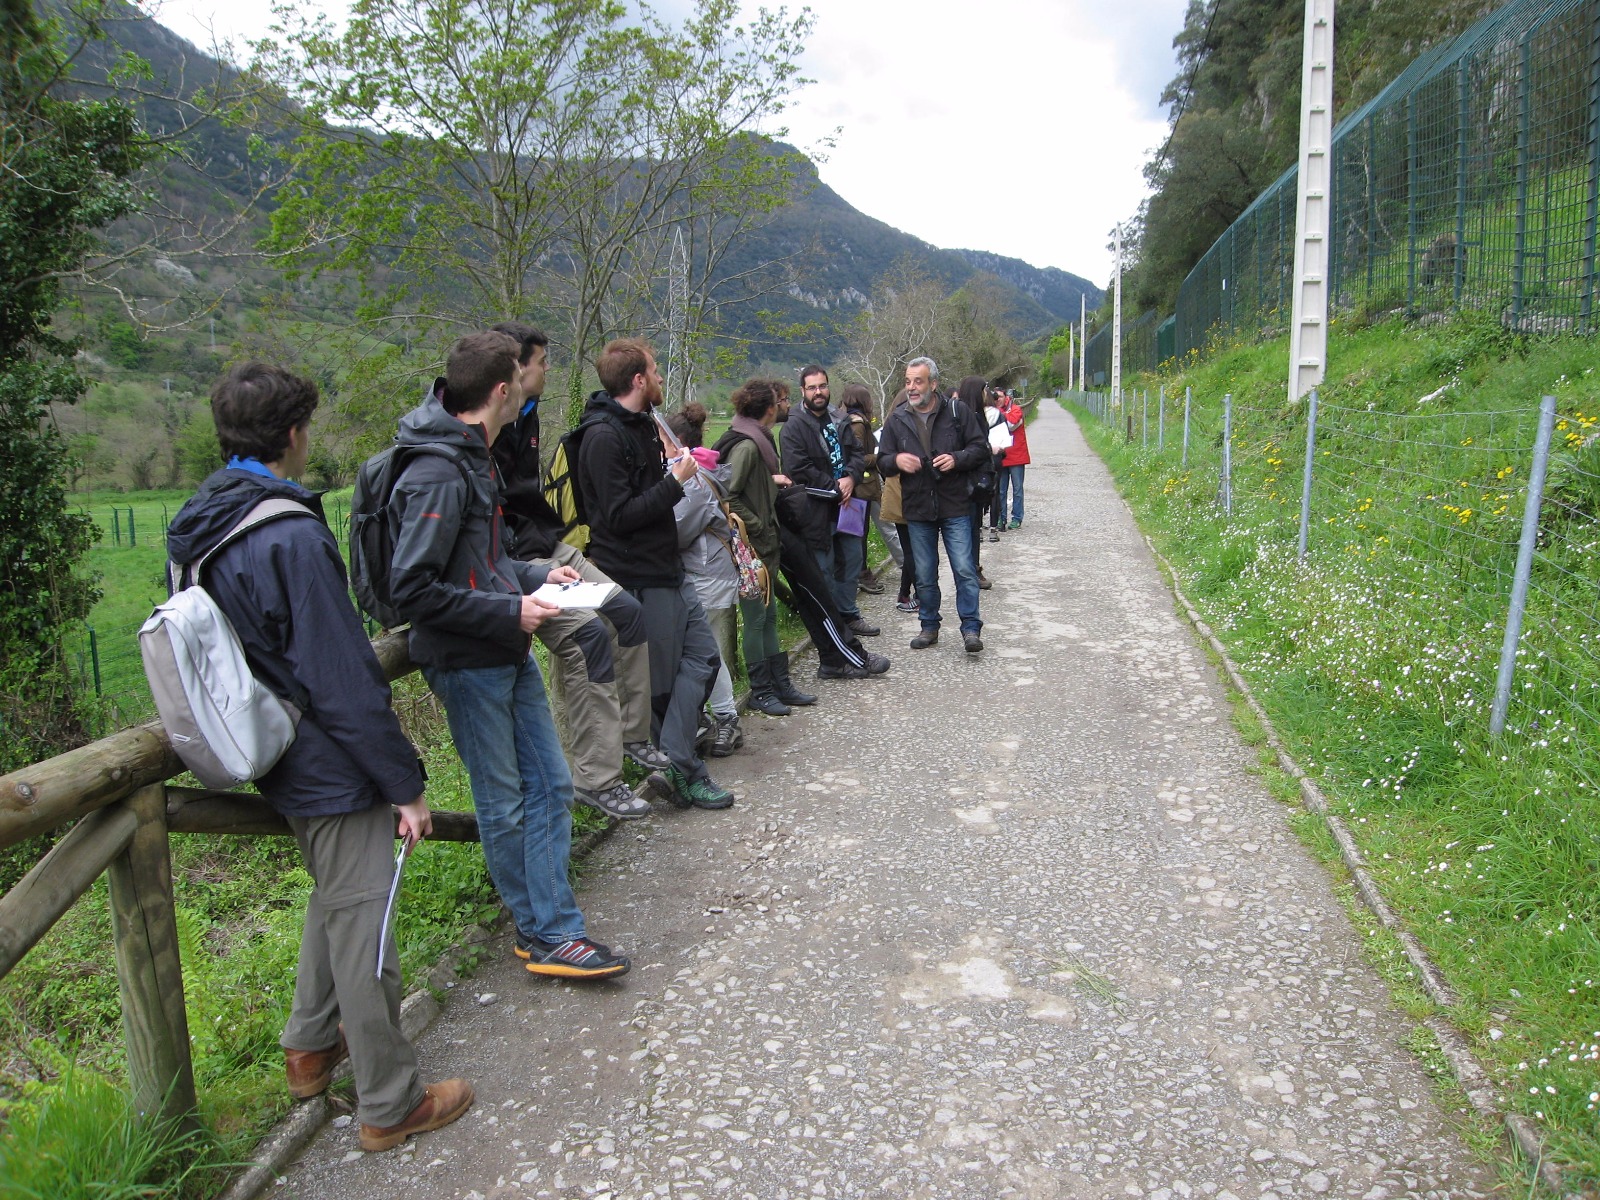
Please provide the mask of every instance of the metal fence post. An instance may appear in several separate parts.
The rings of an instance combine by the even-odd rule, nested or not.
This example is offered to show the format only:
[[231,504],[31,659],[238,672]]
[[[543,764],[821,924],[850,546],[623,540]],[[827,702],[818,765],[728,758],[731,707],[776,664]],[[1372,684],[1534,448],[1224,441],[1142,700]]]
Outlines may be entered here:
[[121,546],[121,527],[119,510],[114,506],[112,507],[114,545]]
[[1303,562],[1306,556],[1311,504],[1311,496],[1318,403],[1318,388],[1313,388],[1310,393],[1301,508],[1298,536],[1297,559]]
[[1148,450],[1148,389],[1143,389],[1141,393],[1141,449]]
[[1542,497],[1555,418],[1556,397],[1547,395],[1542,398],[1539,423],[1528,485],[1527,498],[1490,720],[1490,733],[1497,736],[1504,732],[1518,644],[1525,612],[1533,556],[1537,539]]
[[1231,393],[1225,395],[1224,406],[1224,421],[1221,476],[1221,498],[1225,514],[1231,516],[1232,507],[1231,478]]
[[1457,158],[1455,232],[1456,245],[1453,260],[1453,305],[1460,308],[1464,283],[1466,257],[1465,252],[1467,192],[1468,184],[1468,131],[1470,119],[1470,76],[1468,59],[1463,58],[1458,67]]
[[1164,449],[1164,384],[1158,386],[1158,413],[1157,446],[1158,452]]
[[1186,470],[1189,453],[1190,431],[1190,416],[1192,392],[1192,386],[1185,386],[1183,429],[1182,452],[1181,466]]
[[1416,313],[1416,277],[1418,224],[1417,203],[1418,181],[1416,110],[1415,96],[1409,93],[1404,100],[1406,119],[1407,153],[1407,175],[1406,192],[1407,214],[1407,266],[1406,307],[1408,315]]
[[128,506],[128,529],[129,543],[130,547],[136,547],[135,515],[133,506]]
[[87,626],[89,638],[89,649],[95,693],[98,696],[102,694],[102,685],[100,661],[99,659],[96,632],[93,626]]
[[1600,223],[1600,10],[1597,10],[1592,26],[1589,70],[1590,80],[1584,238],[1581,297],[1581,330],[1588,333],[1592,328],[1597,270],[1597,227]]
[[1523,311],[1525,292],[1527,208],[1531,108],[1530,49],[1528,34],[1521,38],[1518,95],[1519,114],[1516,148],[1516,175],[1514,253],[1512,268],[1512,327],[1514,331],[1518,328]]

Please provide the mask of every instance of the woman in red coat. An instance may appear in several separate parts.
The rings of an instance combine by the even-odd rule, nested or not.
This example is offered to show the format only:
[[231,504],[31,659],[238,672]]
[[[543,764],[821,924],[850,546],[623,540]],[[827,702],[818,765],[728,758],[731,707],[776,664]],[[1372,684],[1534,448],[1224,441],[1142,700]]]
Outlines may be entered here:
[[[1025,469],[1030,460],[1022,407],[1010,394],[1001,392],[1000,410],[1012,434],[1012,446],[1004,452],[997,481],[996,518],[1006,530],[1017,530],[1022,525],[1024,505],[1023,498]],[[1011,497],[1010,523],[1004,523],[1008,492]]]

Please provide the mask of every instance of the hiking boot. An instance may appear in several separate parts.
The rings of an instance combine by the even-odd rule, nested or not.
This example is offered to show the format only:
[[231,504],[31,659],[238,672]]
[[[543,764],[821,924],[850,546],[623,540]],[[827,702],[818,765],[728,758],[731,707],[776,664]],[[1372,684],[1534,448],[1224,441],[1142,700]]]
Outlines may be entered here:
[[625,755],[647,771],[664,769],[671,764],[670,758],[656,746],[646,741],[625,743],[623,748]]
[[882,594],[885,589],[882,583],[868,573],[858,580],[858,590],[863,593],[874,595]]
[[990,590],[992,587],[992,583],[984,573],[980,566],[977,573],[978,577],[978,585],[980,590]]
[[651,810],[647,800],[635,794],[625,783],[620,782],[609,789],[597,790],[574,786],[574,800],[617,820],[633,820],[648,816]]
[[796,688],[791,679],[787,652],[780,652],[768,659],[767,663],[774,693],[782,704],[798,707],[812,706],[818,701],[815,695],[803,692]]
[[703,708],[698,715],[697,727],[694,745],[696,755],[703,758],[708,752],[714,740],[716,730],[715,719]]
[[400,1144],[412,1135],[437,1129],[457,1120],[474,1102],[474,1090],[466,1080],[457,1078],[425,1086],[424,1097],[405,1119],[393,1126],[379,1127],[361,1123],[359,1137],[362,1150],[368,1152],[382,1152]]
[[868,653],[866,668],[869,675],[881,675],[890,669],[891,663],[890,659],[883,655]]
[[909,644],[911,649],[921,649],[931,647],[937,643],[939,636],[939,628],[935,625],[923,625],[918,635],[912,638]]
[[538,938],[526,938],[518,932],[513,953],[525,961],[525,969],[531,973],[572,979],[602,979],[626,974],[631,964],[627,958],[616,954],[608,947],[585,936],[548,943]]
[[735,798],[732,793],[722,788],[707,776],[686,781],[685,791],[689,798],[690,805],[701,809],[714,810],[726,809],[734,804]]
[[902,595],[897,599],[896,604],[897,610],[905,613],[917,613],[920,607],[918,602],[914,599],[906,595]]
[[817,672],[817,677],[824,680],[835,679],[860,679],[868,677],[869,673],[868,668],[849,664],[839,665],[820,665]]
[[964,632],[962,636],[965,651],[970,654],[979,653],[983,648],[983,644],[980,636],[976,633]]
[[682,779],[681,773],[674,767],[670,767],[665,770],[650,773],[643,784],[659,799],[681,809],[689,807],[689,801],[678,789],[675,779]]
[[744,737],[736,716],[718,717],[715,737],[709,752],[711,757],[728,757],[743,745]]
[[858,637],[870,637],[879,636],[881,631],[877,626],[873,626],[859,615],[847,621],[847,628]]
[[289,1092],[295,1099],[307,1099],[320,1094],[328,1088],[336,1066],[348,1056],[348,1049],[341,1025],[338,1042],[333,1046],[323,1050],[310,1051],[285,1048],[285,1074]]

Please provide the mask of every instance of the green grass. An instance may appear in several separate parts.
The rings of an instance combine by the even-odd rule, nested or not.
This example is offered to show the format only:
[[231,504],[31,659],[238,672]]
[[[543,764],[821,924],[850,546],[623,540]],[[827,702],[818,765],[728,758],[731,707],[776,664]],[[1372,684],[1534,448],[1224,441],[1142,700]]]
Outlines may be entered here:
[[[1295,562],[1306,406],[1286,404],[1286,342],[1225,345],[1185,370],[1128,381],[1172,394],[1165,451],[1133,443],[1087,415],[1081,424],[1184,589],[1228,647],[1289,747],[1353,830],[1387,899],[1423,943],[1461,999],[1452,1016],[1487,1064],[1502,1103],[1541,1126],[1552,1155],[1588,1186],[1600,1180],[1600,835],[1600,602],[1600,502],[1600,380],[1588,340],[1531,341],[1507,334],[1496,322],[1465,318],[1437,327],[1334,325],[1318,440],[1308,562]],[[1506,736],[1489,736],[1488,715],[1523,507],[1538,397],[1556,394],[1561,420]],[[1233,393],[1234,514],[1228,520],[1216,504],[1224,393]],[[1189,466],[1180,465],[1183,387],[1194,388]]]

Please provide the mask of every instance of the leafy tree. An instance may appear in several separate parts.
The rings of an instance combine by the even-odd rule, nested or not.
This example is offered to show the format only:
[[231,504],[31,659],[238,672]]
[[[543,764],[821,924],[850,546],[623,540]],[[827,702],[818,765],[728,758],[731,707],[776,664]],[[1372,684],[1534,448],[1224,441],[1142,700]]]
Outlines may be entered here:
[[[70,743],[83,735],[62,645],[68,623],[82,617],[96,598],[95,587],[76,572],[93,537],[89,519],[69,512],[62,485],[65,444],[46,417],[50,403],[75,401],[87,386],[71,360],[76,346],[51,332],[51,319],[60,301],[63,277],[78,270],[97,245],[97,231],[136,209],[141,196],[128,179],[151,155],[128,105],[115,100],[72,99],[60,94],[71,58],[59,29],[36,15],[28,0],[0,0],[0,460],[7,464],[0,476],[0,769],[9,769]],[[92,37],[104,10],[95,4],[73,12]]]
[[[757,216],[787,201],[796,159],[754,136],[777,117],[800,80],[796,62],[813,19],[764,10],[741,26],[736,0],[700,0],[682,27],[671,27],[643,7],[632,25],[618,0],[357,0],[345,30],[281,7],[281,40],[259,44],[259,66],[305,107],[291,159],[296,172],[274,215],[271,245],[292,270],[349,269],[361,282],[367,326],[434,348],[450,335],[511,316],[543,319],[571,364],[569,392],[581,393],[581,365],[615,332],[650,332],[647,317],[665,307],[663,259],[675,228],[698,240],[689,262],[705,310],[727,245]],[[414,389],[379,397],[370,422],[381,427]]]

